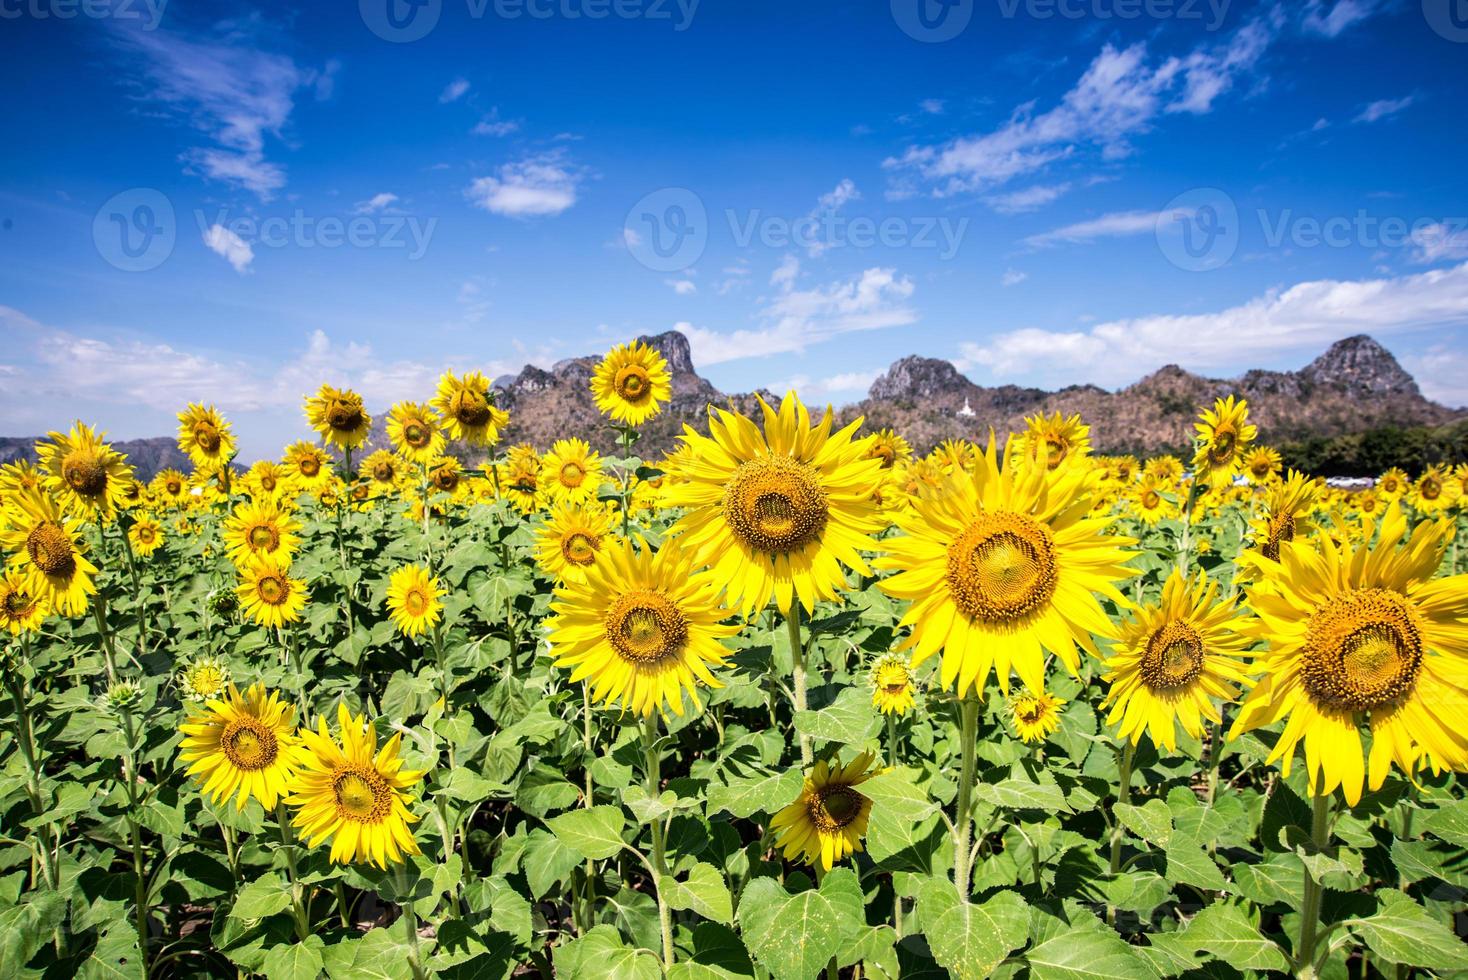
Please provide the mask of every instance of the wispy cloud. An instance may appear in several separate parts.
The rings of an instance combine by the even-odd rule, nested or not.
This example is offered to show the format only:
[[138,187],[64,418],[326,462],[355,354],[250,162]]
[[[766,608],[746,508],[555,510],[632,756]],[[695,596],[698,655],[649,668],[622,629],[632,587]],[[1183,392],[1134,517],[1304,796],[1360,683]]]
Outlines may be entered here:
[[1301,22],[1305,31],[1331,38],[1336,37],[1351,27],[1371,17],[1385,6],[1384,0],[1334,0],[1333,4],[1321,0],[1310,0]]
[[1007,269],[1001,277],[1001,284],[1006,287],[1014,286],[1024,281],[1028,278],[1028,274],[1022,271],[1011,269]]
[[205,246],[228,261],[237,273],[244,274],[249,268],[254,258],[253,248],[237,234],[221,225],[216,223],[204,231],[202,236]]
[[453,80],[444,88],[439,97],[439,103],[444,104],[455,102],[467,93],[470,88],[470,83],[465,79],[461,77]]
[[518,120],[501,119],[498,107],[495,107],[474,126],[472,133],[476,135],[499,137],[507,136],[519,131],[522,123]]
[[1368,124],[1393,116],[1411,106],[1416,100],[1415,95],[1409,95],[1398,99],[1386,99],[1374,101],[1366,105],[1354,119],[1354,122]]
[[1087,244],[1102,238],[1120,237],[1154,232],[1160,216],[1160,212],[1142,211],[1125,211],[1105,214],[1097,218],[1075,223],[1027,237],[1022,242],[1032,248],[1044,248],[1063,243],[1072,244]]
[[1412,257],[1415,262],[1429,264],[1445,261],[1459,261],[1468,260],[1468,224],[1461,220],[1454,223],[1443,222],[1414,230],[1411,236],[1413,248]]
[[387,192],[380,192],[369,199],[357,203],[354,208],[354,213],[361,215],[378,213],[389,208],[400,200],[397,195]]
[[495,214],[511,217],[524,218],[559,215],[575,205],[584,174],[582,170],[571,163],[563,152],[557,151],[528,158],[501,166],[496,175],[476,178],[465,192],[473,204]]
[[[847,178],[840,181],[834,189],[818,198],[816,208],[810,213],[809,218],[818,222],[823,219],[833,217],[849,202],[860,198],[860,193],[852,180]],[[811,257],[818,257],[833,247],[834,243],[817,239],[811,242],[806,249]]]
[[797,392],[804,402],[818,404],[832,400],[849,401],[856,400],[865,395],[871,385],[882,372],[878,370],[848,372],[817,378],[806,375],[797,375],[768,385],[769,390],[779,395],[792,390]]
[[1058,199],[1070,190],[1071,185],[1068,181],[1060,184],[1046,185],[1037,185],[1005,194],[987,196],[983,200],[995,211],[1004,214],[1014,214],[1034,211]]

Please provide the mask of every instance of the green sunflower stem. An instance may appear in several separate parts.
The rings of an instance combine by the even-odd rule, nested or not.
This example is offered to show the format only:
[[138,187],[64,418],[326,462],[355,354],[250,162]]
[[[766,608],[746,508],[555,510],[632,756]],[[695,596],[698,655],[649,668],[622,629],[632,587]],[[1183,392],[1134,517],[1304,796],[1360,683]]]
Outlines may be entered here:
[[[1301,978],[1311,978],[1315,976],[1315,965],[1323,892],[1321,884],[1313,878],[1307,868],[1305,875],[1301,908],[1300,937],[1295,956],[1296,975]],[[1333,798],[1330,794],[1313,796],[1312,840],[1317,850],[1323,850],[1328,843],[1330,835],[1330,820]]]
[[970,880],[972,864],[971,842],[972,838],[972,796],[976,771],[977,725],[979,702],[973,697],[965,696],[960,702],[960,743],[961,765],[953,832],[955,837],[954,872],[955,885],[961,900],[967,902],[970,896]]
[[[338,498],[335,509],[335,522],[339,561],[343,577],[342,586],[342,599],[349,637],[355,633],[354,614],[352,608],[353,597],[351,588],[346,578],[349,572],[349,565],[346,550],[344,520],[345,512],[344,501]],[[350,485],[351,471],[352,449],[344,449],[343,483]]]
[[305,942],[311,933],[308,917],[302,900],[303,888],[299,882],[295,850],[295,843],[284,801],[278,800],[276,806],[275,813],[284,853],[288,878],[291,886],[292,913],[299,942]]
[[[1131,797],[1131,784],[1136,745],[1133,741],[1127,739],[1121,752],[1120,765],[1120,781],[1118,793],[1118,804],[1129,805]],[[1120,872],[1121,860],[1122,828],[1120,821],[1116,819],[1113,811],[1113,823],[1110,854],[1110,873],[1114,875]]]
[[409,941],[409,966],[414,980],[424,980],[428,975],[422,966],[418,932],[418,919],[409,892],[404,863],[397,863],[394,868],[394,877],[396,889],[400,900],[399,905],[404,919]]
[[[651,822],[652,850],[652,860],[663,950],[663,963],[666,971],[675,965],[671,911],[666,899],[664,881],[668,874],[665,851],[665,825],[663,819],[659,818]],[[649,713],[642,722],[645,758],[646,789],[650,797],[657,797],[661,793],[660,759],[656,743],[658,735],[656,713]]]
[[887,712],[886,718],[888,765],[894,767],[899,765],[900,750],[897,727],[897,716],[895,712]]
[[623,537],[629,537],[630,515],[630,491],[632,474],[629,462],[631,451],[632,428],[628,427],[621,427],[620,432],[622,451],[622,484],[621,489],[622,511],[622,531]]
[[145,967],[148,960],[149,917],[148,900],[148,882],[144,871],[143,846],[140,829],[137,819],[139,804],[137,792],[136,731],[131,710],[124,708],[121,712],[125,737],[124,756],[125,774],[124,785],[129,804],[126,819],[128,825],[135,882],[135,922],[139,947],[139,953]]
[[[41,793],[41,769],[34,734],[34,728],[27,701],[24,679],[18,670],[8,669],[3,670],[16,717],[16,741],[25,764],[26,774],[26,791],[36,817],[45,817],[46,809]],[[58,885],[59,854],[54,856],[49,839],[54,828],[49,822],[43,828],[38,840],[31,844],[38,857],[37,861],[42,880],[48,889],[56,889]],[[23,643],[28,650],[28,638],[23,638]]]
[[[800,611],[799,600],[792,597],[791,605],[785,617],[793,667],[793,693],[794,709],[797,714],[807,710],[807,671],[805,653],[800,634]],[[798,736],[802,767],[808,770],[813,764],[813,750],[811,737],[801,731]]]
[[94,617],[101,639],[101,644],[109,686],[117,683],[116,654],[111,633],[106,622],[105,600],[99,590],[95,601],[91,604]]
[[[595,746],[590,686],[588,682],[583,683],[582,713],[583,717],[584,779],[585,787],[584,806],[588,808],[594,805],[594,779],[591,766]],[[585,873],[586,878],[580,913],[576,918],[579,934],[583,934],[591,926],[591,910],[594,904],[596,864],[594,860],[587,859]]]

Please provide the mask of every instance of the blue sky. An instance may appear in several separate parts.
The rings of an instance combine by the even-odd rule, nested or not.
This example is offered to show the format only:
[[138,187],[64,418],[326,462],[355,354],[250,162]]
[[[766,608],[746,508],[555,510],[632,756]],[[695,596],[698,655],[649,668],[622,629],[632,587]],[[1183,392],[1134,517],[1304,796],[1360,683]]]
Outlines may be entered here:
[[813,401],[853,402],[891,361],[910,352],[951,359],[977,383],[1124,385],[1168,362],[1221,377],[1252,367],[1299,367],[1338,337],[1369,331],[1394,351],[1433,398],[1468,404],[1468,206],[1461,173],[1468,154],[1468,26],[1448,19],[1448,3],[1368,0],[1281,4],[1210,0],[869,0],[861,3],[661,0],[386,0],[294,6],[103,0],[0,0],[0,133],[0,434],[33,434],[83,416],[120,438],[171,433],[173,412],[191,398],[215,402],[234,419],[248,457],[307,434],[299,400],[323,381],[357,386],[377,412],[396,399],[425,396],[444,367],[500,374],[675,327],[690,335],[698,369],[724,390],[795,386]]

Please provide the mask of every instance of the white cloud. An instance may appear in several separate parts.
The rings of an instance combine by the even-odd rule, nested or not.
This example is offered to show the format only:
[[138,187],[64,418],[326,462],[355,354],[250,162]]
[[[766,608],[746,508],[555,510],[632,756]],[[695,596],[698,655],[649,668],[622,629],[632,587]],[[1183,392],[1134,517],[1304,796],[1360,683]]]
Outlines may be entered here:
[[1420,354],[1403,356],[1401,360],[1405,369],[1413,375],[1424,395],[1430,399],[1452,407],[1468,407],[1468,356],[1462,343],[1458,342],[1451,345],[1443,344],[1432,345]]
[[945,101],[940,99],[926,99],[919,102],[919,107],[923,113],[933,115],[941,115],[945,110]]
[[1377,100],[1367,104],[1355,118],[1355,122],[1369,124],[1393,116],[1412,105],[1416,99],[1415,95],[1409,95],[1398,99],[1389,99]]
[[354,207],[354,214],[372,214],[385,210],[400,200],[397,195],[386,192],[382,192],[365,201],[359,202]]
[[1445,222],[1414,230],[1412,234],[1413,260],[1419,263],[1428,264],[1443,261],[1460,261],[1468,259],[1468,224],[1460,220],[1452,224]]
[[1043,248],[1061,243],[1076,244],[1087,244],[1101,238],[1120,237],[1154,232],[1160,213],[1147,211],[1110,212],[1097,218],[1076,223],[1025,238],[1023,243],[1033,248]]
[[683,296],[695,294],[697,291],[696,283],[688,279],[669,279],[664,281],[678,295]]
[[795,255],[786,254],[780,264],[770,276],[770,284],[786,290],[791,288],[800,271],[800,261]]
[[1052,185],[1036,185],[1006,194],[988,196],[984,200],[994,211],[1005,214],[1014,214],[1032,211],[1051,203],[1069,191],[1072,186],[1069,182]]
[[243,274],[248,271],[254,257],[252,247],[244,241],[234,232],[217,223],[210,226],[202,235],[203,241],[208,248],[227,260],[237,273]]
[[519,218],[560,215],[576,203],[580,184],[584,175],[580,170],[569,164],[563,153],[555,152],[532,157],[499,167],[498,176],[476,178],[465,192],[472,203],[494,214]]
[[[835,216],[844,205],[861,197],[860,193],[853,181],[848,178],[842,180],[833,190],[819,197],[816,208],[808,215],[808,219],[815,223],[814,227],[819,228],[824,226],[820,222]],[[806,250],[810,256],[817,257],[835,246],[833,242],[816,239],[809,243]]]
[[1302,21],[1302,27],[1308,32],[1319,34],[1329,38],[1334,38],[1355,24],[1365,20],[1382,8],[1382,0],[1337,0],[1327,8],[1325,0],[1310,0]]
[[1127,383],[1169,362],[1197,371],[1234,370],[1269,353],[1314,350],[1349,335],[1366,332],[1378,337],[1414,330],[1468,325],[1468,262],[1451,268],[1392,278],[1353,281],[1318,280],[1267,293],[1238,306],[1212,313],[1189,315],[1156,315],[1101,323],[1084,331],[1058,331],[1028,328],[1003,333],[986,342],[961,345],[962,364],[987,366],[995,377],[1029,376],[1036,379],[1116,385]]
[[470,83],[465,79],[461,77],[450,82],[439,96],[439,103],[444,104],[451,103],[456,101],[469,91]]
[[498,137],[508,136],[518,131],[521,126],[521,122],[517,120],[505,120],[500,118],[497,106],[491,112],[480,120],[471,131],[475,135],[482,135]]
[[819,403],[837,396],[846,401],[864,396],[871,385],[882,372],[878,370],[840,373],[822,378],[812,378],[806,375],[796,375],[782,381],[770,383],[767,387],[779,396],[794,389],[806,403]]
[[1007,269],[1000,280],[1003,286],[1008,287],[1016,285],[1024,281],[1028,278],[1028,274],[1022,271],[1011,269]]
[[844,334],[908,325],[916,321],[916,313],[906,304],[915,291],[912,281],[889,268],[871,268],[856,276],[807,290],[793,288],[799,264],[788,257],[777,273],[778,294],[760,311],[761,327],[721,333],[684,322],[674,326],[689,338],[694,361],[701,366],[746,358],[801,351]]

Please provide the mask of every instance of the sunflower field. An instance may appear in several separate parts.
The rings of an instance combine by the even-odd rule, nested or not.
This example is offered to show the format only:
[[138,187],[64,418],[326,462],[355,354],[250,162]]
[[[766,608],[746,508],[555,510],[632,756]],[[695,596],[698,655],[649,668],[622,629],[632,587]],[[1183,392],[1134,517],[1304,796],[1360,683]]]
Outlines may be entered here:
[[900,435],[814,415],[792,394],[752,418],[717,407],[664,458],[638,456],[638,428],[669,400],[669,368],[655,349],[633,343],[608,352],[590,385],[622,449],[602,458],[576,432],[542,450],[500,439],[510,420],[483,374],[446,374],[424,402],[392,405],[382,448],[368,451],[374,424],[357,393],[325,385],[304,404],[317,439],[242,468],[229,422],[207,404],[180,413],[179,444],[194,466],[139,482],[125,459],[82,421],[40,442],[36,461],[0,469],[0,599],[6,695],[0,730],[0,977],[599,978],[1029,977],[1042,980],[1286,974],[1338,978],[1468,975],[1468,808],[1456,774],[1468,770],[1468,585],[1458,547],[1468,469],[1391,472],[1353,493],[1282,468],[1235,398],[1201,408],[1192,458],[1095,456],[1082,419],[1037,415],[1020,434],[989,433],[918,456]]

